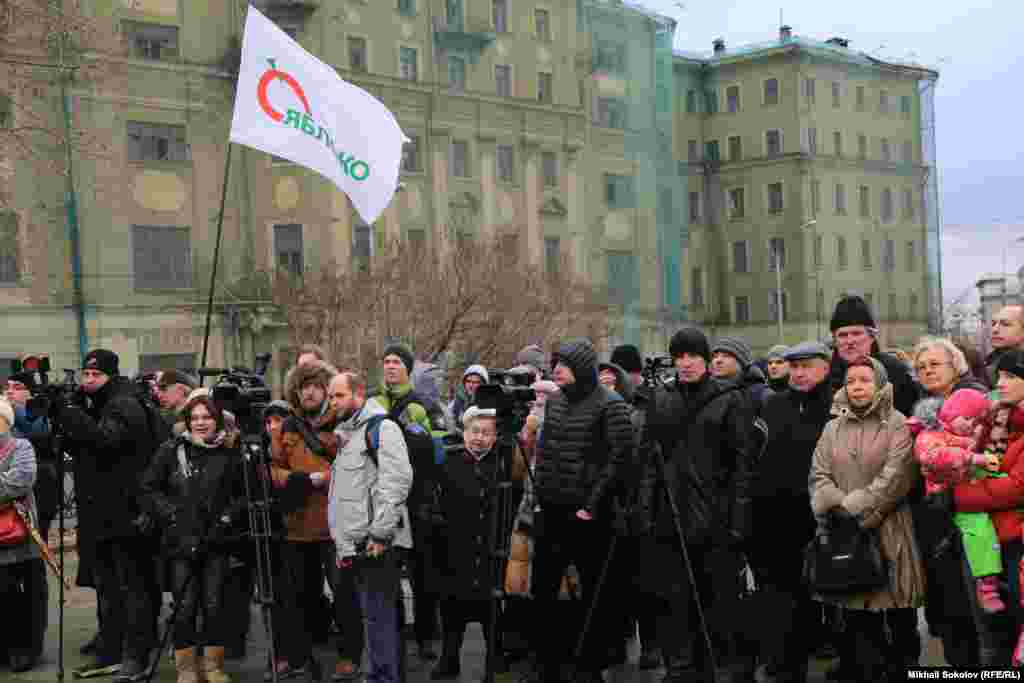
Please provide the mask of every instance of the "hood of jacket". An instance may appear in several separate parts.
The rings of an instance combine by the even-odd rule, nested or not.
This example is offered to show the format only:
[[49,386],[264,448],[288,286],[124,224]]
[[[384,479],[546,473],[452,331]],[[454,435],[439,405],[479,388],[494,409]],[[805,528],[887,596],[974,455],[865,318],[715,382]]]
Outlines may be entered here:
[[859,420],[864,420],[872,416],[876,416],[883,421],[887,420],[894,411],[893,402],[893,387],[892,383],[886,383],[876,394],[871,404],[865,412],[859,414],[854,411],[845,387],[837,393],[833,402],[832,414],[838,417]]
[[353,432],[362,428],[370,418],[379,415],[386,415],[387,411],[382,407],[378,401],[367,399],[364,403],[363,407],[348,419],[338,423],[335,431]]
[[574,383],[561,389],[569,402],[576,402],[589,395],[598,386],[597,371],[597,354],[589,341],[582,339],[575,339],[561,344],[558,350],[558,360],[571,370],[575,378]]
[[[298,415],[303,415],[300,392],[302,386],[311,381],[316,381],[328,387],[332,378],[337,374],[337,370],[331,365],[321,361],[297,365],[288,372],[285,380],[284,397],[291,407],[292,411]],[[327,401],[325,389],[325,403]]]
[[614,373],[616,377],[614,389],[627,403],[633,403],[635,392],[631,379],[623,368],[615,363],[607,362],[601,362],[598,367],[599,372],[605,369],[609,369]]

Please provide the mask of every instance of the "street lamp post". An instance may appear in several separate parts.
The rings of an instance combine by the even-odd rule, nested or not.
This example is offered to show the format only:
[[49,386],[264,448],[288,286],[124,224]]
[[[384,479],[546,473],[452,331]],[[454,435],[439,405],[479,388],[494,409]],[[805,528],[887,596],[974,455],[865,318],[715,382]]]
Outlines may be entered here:
[[816,219],[810,219],[802,224],[800,228],[801,235],[809,227],[813,227],[812,235],[811,256],[811,266],[814,272],[814,287],[816,339],[821,339],[821,301],[819,295],[820,282],[819,269],[819,265],[816,254],[818,235]]
[[781,270],[780,249],[781,241],[777,240],[773,242],[772,250],[777,283],[775,298],[776,312],[778,331],[778,343],[783,345],[784,341],[783,320],[782,287],[782,275]]

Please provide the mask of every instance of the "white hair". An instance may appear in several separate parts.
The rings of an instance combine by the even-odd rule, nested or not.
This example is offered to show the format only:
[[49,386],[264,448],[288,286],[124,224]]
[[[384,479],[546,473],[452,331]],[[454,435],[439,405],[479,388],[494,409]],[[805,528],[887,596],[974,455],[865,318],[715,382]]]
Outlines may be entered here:
[[939,348],[945,351],[954,369],[959,377],[969,374],[970,370],[964,353],[950,340],[946,338],[931,336],[925,336],[920,339],[916,345],[911,356],[913,365],[916,366],[918,357],[925,352],[935,348]]
[[478,419],[485,418],[496,419],[497,415],[495,409],[482,409],[476,406],[472,406],[464,412],[462,419],[465,430],[468,430],[472,422]]

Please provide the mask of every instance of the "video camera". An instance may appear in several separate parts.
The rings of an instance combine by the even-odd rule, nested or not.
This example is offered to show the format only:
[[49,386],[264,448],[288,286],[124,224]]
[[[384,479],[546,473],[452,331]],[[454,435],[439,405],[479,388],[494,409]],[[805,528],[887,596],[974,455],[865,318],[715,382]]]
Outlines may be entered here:
[[666,382],[670,377],[675,368],[674,362],[670,356],[666,355],[659,355],[646,358],[642,372],[643,380],[644,384],[650,387],[656,387]]
[[31,396],[26,403],[26,410],[30,419],[37,419],[41,417],[55,418],[62,406],[79,404],[81,399],[75,375],[76,370],[67,368],[63,370],[65,377],[61,383],[50,383],[48,376],[51,371],[50,361],[48,355],[28,355],[11,361],[11,374],[28,372],[35,374],[35,382],[31,389]]
[[199,370],[200,377],[217,377],[211,389],[211,398],[219,408],[230,412],[235,416],[238,427],[243,435],[258,434],[263,430],[262,419],[263,411],[271,400],[271,392],[264,379],[264,375],[269,364],[271,353],[257,354],[256,372],[244,367],[235,366],[230,369],[203,368]]
[[482,409],[494,409],[498,419],[499,430],[507,429],[512,433],[518,432],[529,411],[530,404],[536,400],[536,392],[531,388],[536,379],[534,371],[523,368],[515,368],[508,370],[489,370],[490,382],[477,388],[475,396],[475,405]]

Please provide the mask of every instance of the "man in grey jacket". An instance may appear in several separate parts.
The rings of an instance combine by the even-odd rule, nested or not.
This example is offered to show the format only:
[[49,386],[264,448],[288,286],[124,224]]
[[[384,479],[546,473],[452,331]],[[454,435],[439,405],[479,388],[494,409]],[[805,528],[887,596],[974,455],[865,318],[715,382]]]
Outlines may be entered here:
[[395,421],[381,418],[387,414],[376,402],[366,402],[366,380],[355,372],[342,372],[331,381],[328,395],[340,421],[335,433],[339,436],[339,450],[332,469],[327,519],[337,551],[337,562],[342,571],[354,571],[357,594],[368,627],[367,644],[369,667],[366,683],[398,683],[402,678],[403,647],[400,635],[399,611],[400,581],[399,558],[395,548],[412,548],[412,539],[405,502],[413,481],[413,474],[403,434]]

